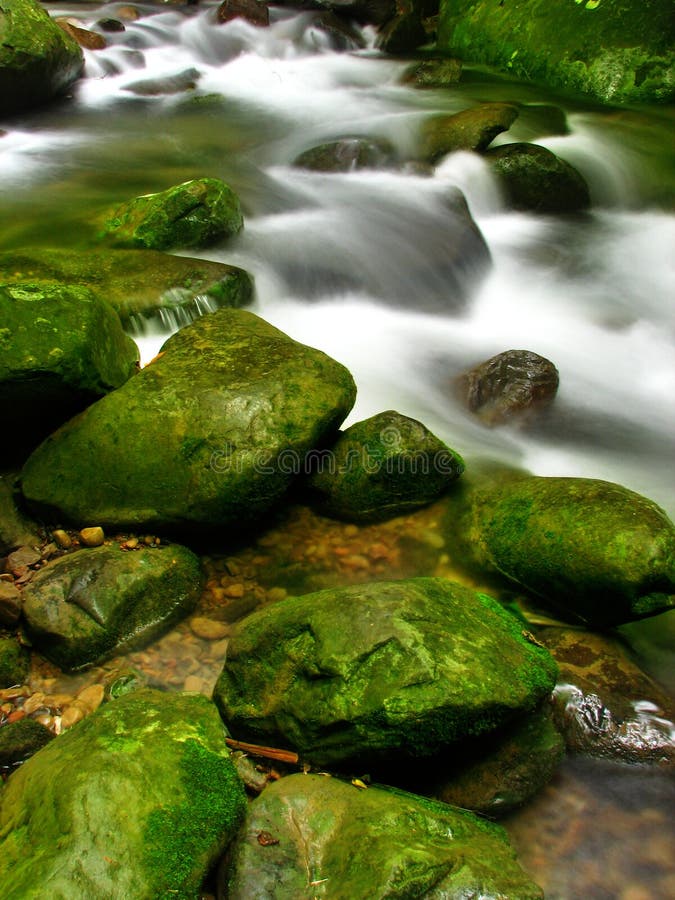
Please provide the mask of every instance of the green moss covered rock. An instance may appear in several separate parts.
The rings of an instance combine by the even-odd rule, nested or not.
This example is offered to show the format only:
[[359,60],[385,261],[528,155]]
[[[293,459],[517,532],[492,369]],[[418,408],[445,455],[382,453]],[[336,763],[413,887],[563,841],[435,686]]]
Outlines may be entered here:
[[426,162],[435,164],[445,155],[459,151],[484,151],[498,134],[508,130],[518,116],[518,107],[514,104],[497,102],[495,103],[484,103],[452,115],[440,114],[429,117],[422,123],[419,140],[418,158]]
[[90,288],[109,303],[127,326],[139,318],[150,318],[166,310],[187,322],[204,312],[204,305],[238,307],[248,304],[252,298],[253,287],[251,277],[242,269],[220,263],[148,250],[98,250],[76,251],[62,249],[24,248],[17,251],[0,252],[0,283],[33,282],[58,282]]
[[82,52],[76,41],[61,29],[36,0],[0,0],[0,117],[12,114],[43,103],[67,89],[81,74],[84,64]]
[[225,664],[213,694],[225,721],[237,738],[293,748],[304,758],[319,765],[355,763],[429,755],[462,738],[488,732],[533,706],[553,689],[557,669],[549,653],[529,640],[517,621],[491,598],[444,579],[423,578],[392,582],[374,583],[322,591],[289,599],[251,614],[236,627],[229,644]]
[[591,479],[524,476],[508,476],[501,485],[498,478],[464,484],[449,506],[446,522],[446,534],[461,558],[487,573],[498,573],[540,598],[562,615],[595,626],[613,626],[657,614],[675,606],[675,528],[662,509],[653,502],[614,483]]
[[379,900],[395,898],[442,898],[501,897],[516,900],[539,900],[544,895],[519,866],[502,828],[461,810],[400,791],[376,787],[363,790],[334,778],[317,775],[292,775],[271,785],[251,804],[244,826],[231,849],[229,867],[222,872],[218,895],[233,900],[293,900],[316,897]]
[[347,370],[325,354],[298,343],[253,314],[241,310],[223,309],[202,317],[173,336],[162,347],[162,355],[121,389],[103,399],[42,444],[26,463],[21,477],[24,495],[40,512],[82,525],[123,526],[143,530],[188,530],[221,526],[235,528],[254,521],[284,495],[308,450],[335,432],[355,401],[355,385]]
[[109,703],[38,752],[10,777],[0,799],[0,879],[5,897],[37,898],[46,897],[73,900],[96,897],[152,898],[165,897],[198,898],[202,880],[238,828],[246,806],[243,788],[228,754],[224,730],[213,705],[203,696],[143,690]]
[[352,521],[375,521],[399,515],[423,506],[438,498],[464,470],[463,459],[431,433],[422,423],[393,411],[387,411],[376,415],[345,430],[327,451],[317,453],[315,459],[316,471],[308,478],[308,487],[315,503],[322,513]]
[[29,654],[14,637],[0,634],[0,689],[23,683],[28,675],[30,664]]
[[551,86],[584,93],[606,102],[669,102],[675,94],[675,20],[670,0],[574,0],[519,0],[498,4],[488,3],[483,0],[441,0],[437,46],[462,57],[463,61],[493,65],[520,78],[543,82]]
[[214,178],[200,178],[172,187],[162,192],[140,196],[121,205],[103,224],[99,237],[107,243],[116,247],[164,250],[176,248],[205,247],[237,234],[244,225],[238,197],[226,183]]
[[22,763],[52,740],[54,736],[51,731],[32,718],[26,717],[17,721],[5,724],[0,727],[0,769],[8,770]]
[[122,646],[143,646],[193,610],[200,595],[203,581],[199,559],[184,547],[173,545],[128,552],[113,544],[66,555],[50,563],[36,574],[23,592],[23,610],[27,631],[35,647],[50,660],[66,670],[77,669],[94,662]]
[[0,460],[6,461],[19,458],[63,422],[105,394],[125,383],[136,370],[139,349],[124,332],[118,316],[108,304],[87,288],[76,285],[52,283],[18,283],[0,286],[0,408],[12,411],[12,435],[0,448]]
[[461,76],[462,64],[459,59],[451,58],[438,58],[436,59],[425,59],[413,64],[405,70],[402,81],[414,87],[424,89],[440,88],[459,83]]

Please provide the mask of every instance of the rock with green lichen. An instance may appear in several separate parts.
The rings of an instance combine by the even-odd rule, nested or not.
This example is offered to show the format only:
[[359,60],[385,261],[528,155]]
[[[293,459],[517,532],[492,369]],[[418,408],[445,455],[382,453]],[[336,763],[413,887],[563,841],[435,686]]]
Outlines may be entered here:
[[675,607],[675,528],[663,510],[648,499],[616,484],[594,479],[509,475],[500,483],[499,477],[461,481],[458,491],[449,498],[445,531],[452,551],[467,564],[486,574],[502,576],[540,598],[563,616],[596,627],[614,626],[654,615]]
[[237,234],[244,225],[238,197],[226,183],[214,178],[202,178],[189,181],[157,193],[140,196],[121,205],[103,223],[99,238],[115,247],[163,250],[175,248],[206,247]]
[[459,151],[484,151],[498,134],[508,130],[518,116],[518,106],[510,103],[495,102],[479,104],[471,108],[452,115],[438,114],[425,119],[421,127],[419,140],[418,159],[435,164],[445,155]]
[[675,92],[675,19],[670,0],[625,0],[620,4],[606,0],[526,0],[518,3],[489,4],[482,0],[441,0],[437,47],[458,55],[466,62],[494,65],[520,78],[591,95],[604,102],[670,102]]
[[202,317],[173,336],[163,345],[162,355],[119,390],[100,401],[46,440],[27,461],[22,474],[22,489],[31,506],[41,514],[76,523],[147,530],[189,531],[221,526],[235,529],[254,521],[284,495],[308,450],[335,433],[355,400],[355,383],[346,369],[325,354],[298,343],[253,314],[241,310],[223,309]]
[[12,428],[11,440],[2,441],[0,460],[7,462],[20,458],[62,423],[105,394],[125,383],[137,371],[138,347],[124,332],[117,314],[105,301],[84,286],[49,282],[21,282],[0,287],[0,408],[11,410]]
[[123,648],[138,647],[151,641],[193,610],[200,595],[203,581],[199,559],[190,551],[178,545],[124,551],[117,543],[68,554],[53,561],[36,573],[23,592],[23,611],[27,632],[33,644],[42,654],[65,670],[79,669]]
[[250,806],[245,824],[230,849],[229,864],[221,869],[218,896],[230,900],[288,900],[316,896],[378,900],[389,898],[434,898],[505,897],[521,900],[542,900],[543,892],[520,867],[505,832],[500,827],[461,810],[400,791],[379,787],[359,788],[337,779],[318,775],[292,775],[269,786]]
[[83,54],[77,43],[58,26],[36,0],[0,0],[0,117],[12,114],[46,102],[67,89],[80,75],[84,66]]
[[29,654],[14,637],[0,635],[0,689],[10,687],[24,682],[28,675],[30,664]]
[[32,718],[26,717],[17,721],[4,724],[0,729],[0,769],[9,769],[22,763],[52,740],[54,736],[50,730]]
[[506,196],[508,205],[516,209],[544,213],[571,213],[587,209],[590,205],[589,188],[583,176],[572,166],[544,147],[534,144],[518,142],[486,150],[485,158],[495,174]]
[[436,59],[424,59],[413,64],[406,69],[402,78],[402,82],[417,88],[440,88],[459,83],[461,76],[462,63],[459,59],[451,58],[438,58]]
[[225,664],[213,694],[222,716],[237,738],[295,749],[303,758],[318,765],[365,764],[427,756],[467,736],[487,733],[534,706],[553,689],[557,669],[549,653],[531,640],[518,621],[487,596],[441,578],[422,578],[330,589],[290,599],[251,614],[237,626],[229,642]]
[[243,787],[229,756],[223,726],[213,705],[204,696],[141,690],[107,704],[34,755],[11,776],[3,792],[0,808],[0,879],[5,897],[28,898],[48,897],[77,900],[94,897],[146,898],[175,897],[198,899],[202,880],[237,830],[246,807]]
[[76,251],[64,249],[24,248],[0,253],[0,283],[7,284],[24,281],[37,282],[57,282],[89,288],[99,295],[115,309],[124,325],[128,326],[142,319],[169,312],[184,324],[200,315],[208,308],[244,306],[252,300],[253,287],[251,276],[240,268],[212,261],[174,255],[151,250],[98,250]]
[[312,463],[315,470],[308,479],[308,487],[314,502],[322,513],[351,521],[376,521],[402,514],[428,504],[439,497],[464,469],[463,459],[431,433],[422,423],[393,411],[387,411],[355,424],[345,430],[331,447],[314,455]]

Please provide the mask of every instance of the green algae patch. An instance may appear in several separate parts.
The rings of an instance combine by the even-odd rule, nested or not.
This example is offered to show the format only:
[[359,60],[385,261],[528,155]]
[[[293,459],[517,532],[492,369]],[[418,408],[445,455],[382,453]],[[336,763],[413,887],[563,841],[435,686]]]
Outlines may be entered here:
[[437,47],[462,57],[463,61],[493,65],[517,77],[592,96],[601,101],[613,103],[670,102],[675,94],[675,21],[670,0],[630,0],[578,3],[573,0],[518,0],[495,4],[479,0],[441,0]]
[[614,626],[654,615],[675,607],[675,528],[663,510],[648,499],[617,484],[593,479],[523,476],[500,482],[496,479],[468,485],[450,500],[445,530],[462,558],[484,573],[502,575],[552,606],[558,614],[597,627]]
[[7,898],[34,898],[47,896],[60,900],[94,897],[197,898],[202,880],[238,828],[246,806],[244,791],[225,744],[225,732],[213,706],[204,696],[141,690],[108,704],[34,755],[9,780],[0,799],[0,880]]
[[186,182],[161,192],[137,197],[118,207],[104,223],[98,237],[111,245],[119,247],[164,250],[176,248],[205,247],[237,234],[244,225],[238,197],[226,183],[214,178],[202,178]]
[[[230,865],[220,873],[219,895],[234,900],[313,900],[326,897],[332,900],[430,898],[507,897],[522,900],[541,900],[543,893],[522,870],[502,828],[458,809],[397,790],[374,787],[363,790],[334,778],[317,775],[293,775],[267,787],[261,796],[250,805],[247,818],[228,855]],[[258,836],[269,836],[264,846]]]
[[430,755],[465,737],[486,733],[533,707],[554,688],[557,669],[550,654],[532,641],[516,619],[491,598],[441,578],[420,578],[395,582],[367,584],[324,591],[293,598],[251,614],[235,629],[229,644],[225,664],[214,691],[214,698],[228,727],[237,738],[293,748],[306,760],[319,765],[362,764]]

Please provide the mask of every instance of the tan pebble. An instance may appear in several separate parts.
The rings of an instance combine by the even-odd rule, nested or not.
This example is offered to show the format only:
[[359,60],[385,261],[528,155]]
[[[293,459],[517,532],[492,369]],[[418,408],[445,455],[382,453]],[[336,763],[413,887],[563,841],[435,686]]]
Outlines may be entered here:
[[49,714],[42,714],[35,717],[35,721],[47,728],[51,729],[53,725],[54,721],[54,717]]
[[44,706],[45,695],[41,692],[35,692],[29,697],[28,697],[23,706],[24,711],[29,715]]
[[72,702],[74,698],[71,694],[63,693],[58,694],[49,694],[44,696],[44,705],[51,709],[58,709],[68,705]]
[[243,583],[235,583],[224,586],[224,593],[225,597],[233,599],[240,598],[244,596],[245,592],[245,588]]
[[209,641],[221,639],[227,635],[230,629],[225,623],[213,620],[206,617],[193,617],[190,622],[191,629],[196,636]]
[[105,537],[103,529],[99,526],[93,526],[82,529],[79,533],[79,538],[84,545],[88,547],[96,547],[100,546],[104,543]]
[[14,710],[14,704],[7,702],[0,704],[0,712],[6,715],[10,713]]
[[70,549],[72,546],[72,539],[66,531],[62,529],[58,529],[52,532],[52,536],[57,545],[62,549]]
[[122,20],[131,21],[137,20],[140,16],[139,11],[134,7],[130,5],[118,7],[115,15]]
[[344,565],[353,569],[365,569],[369,568],[370,564],[369,560],[364,556],[355,554],[347,557],[343,561]]
[[0,575],[0,581],[4,581],[13,584],[14,582],[14,577],[12,574],[8,573],[3,573],[1,574]]
[[390,550],[385,544],[381,543],[376,543],[370,546],[367,551],[368,557],[373,560],[385,559],[389,556]]
[[652,892],[638,884],[630,884],[621,891],[620,900],[652,900],[653,896]]
[[61,728],[66,729],[80,721],[85,717],[85,712],[82,707],[74,703],[64,711],[61,716]]
[[95,711],[100,705],[104,696],[104,686],[101,684],[94,684],[85,688],[78,693],[76,700],[80,704],[87,710],[91,712]]
[[10,723],[18,721],[22,719],[26,716],[26,711],[23,709],[18,709],[9,713],[7,718],[7,722]]
[[134,549],[139,546],[139,541],[137,537],[133,537],[125,541],[122,546],[129,550]]
[[154,545],[155,541],[155,540],[154,536],[148,535],[147,535],[143,537],[143,542],[146,546],[150,546]]
[[210,648],[210,656],[214,659],[221,659],[225,657],[230,639],[226,638],[224,639],[213,643]]
[[215,587],[211,588],[210,592],[215,602],[221,602],[225,597],[225,590],[221,587]]
[[281,587],[273,587],[267,591],[266,596],[269,601],[273,602],[277,602],[282,600],[287,597],[287,590]]
[[359,528],[354,524],[350,524],[345,527],[343,532],[345,536],[349,538],[357,536],[359,532]]
[[194,675],[188,675],[185,679],[183,686],[185,691],[197,692],[201,692],[204,686],[202,678]]

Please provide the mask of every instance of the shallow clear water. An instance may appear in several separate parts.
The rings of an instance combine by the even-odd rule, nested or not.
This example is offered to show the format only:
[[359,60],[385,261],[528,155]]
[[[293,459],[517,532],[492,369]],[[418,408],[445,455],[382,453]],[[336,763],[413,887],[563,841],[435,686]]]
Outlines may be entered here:
[[[78,246],[91,235],[91,221],[111,204],[197,176],[224,178],[240,195],[247,223],[240,238],[196,255],[245,267],[256,277],[255,311],[294,337],[328,352],[351,369],[360,393],[349,423],[390,407],[420,419],[469,460],[486,457],[527,467],[539,474],[588,476],[618,481],[675,512],[675,318],[672,311],[675,294],[675,175],[671,109],[606,109],[476,70],[466,70],[459,86],[420,92],[400,83],[406,62],[383,58],[371,49],[373,34],[365,29],[366,50],[337,53],[311,15],[272,9],[272,28],[263,31],[238,20],[223,27],[214,22],[215,3],[187,9],[138,6],[142,17],[108,38],[108,49],[86,53],[86,76],[60,104],[4,123],[0,144],[0,250],[29,245]],[[508,212],[484,162],[474,154],[454,154],[426,174],[405,162],[414,157],[420,124],[433,111],[455,112],[480,101],[507,100],[522,104],[519,119],[496,143],[533,139],[575,165],[590,183],[593,211],[569,219]],[[453,399],[451,379],[467,367],[509,347],[532,350],[552,360],[560,371],[560,391],[550,414],[531,429],[485,429]],[[384,137],[394,145],[400,164],[396,169],[325,175],[292,168],[293,158],[316,143],[351,135]],[[452,260],[453,212],[447,198],[460,187],[492,253],[493,269],[484,279],[470,268],[462,274],[461,292],[446,276]],[[663,679],[672,676],[673,615],[625,629],[649,668]],[[552,897],[611,896],[563,877],[555,856],[541,849]],[[77,14],[88,24],[115,15],[122,4],[97,5],[51,5],[52,14]],[[136,94],[150,78],[178,78],[196,87],[156,97]],[[136,336],[148,360],[168,334],[164,325]],[[584,796],[585,781],[566,775],[564,795]],[[550,134],[559,117],[551,106],[564,112],[567,134]],[[650,884],[651,897],[659,896],[665,877]],[[618,838],[607,835],[601,854]],[[561,797],[549,792],[551,810]]]

